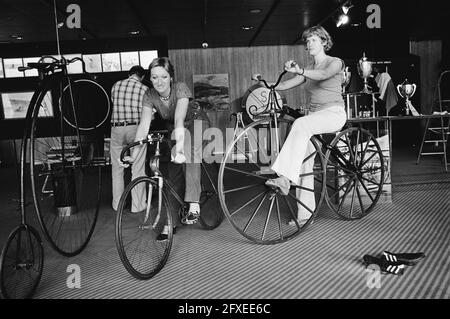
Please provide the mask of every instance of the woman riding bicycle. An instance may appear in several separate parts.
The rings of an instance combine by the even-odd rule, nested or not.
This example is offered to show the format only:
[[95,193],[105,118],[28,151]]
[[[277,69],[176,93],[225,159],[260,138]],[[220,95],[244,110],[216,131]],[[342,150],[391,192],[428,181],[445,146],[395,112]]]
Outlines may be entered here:
[[[185,202],[189,203],[189,212],[180,220],[184,224],[195,224],[200,214],[200,208],[199,203],[201,191],[201,170],[203,137],[202,131],[209,126],[209,120],[205,112],[198,108],[198,104],[190,100],[192,95],[187,85],[183,82],[174,81],[174,68],[168,57],[161,57],[153,60],[149,66],[150,78],[153,87],[150,92],[150,103],[142,109],[142,113],[136,136],[136,141],[144,139],[147,135],[152,119],[153,113],[157,112],[164,121],[167,129],[172,133],[172,139],[176,141],[171,151],[172,162],[168,164],[169,179],[174,186],[178,194],[182,193],[185,183],[184,198]],[[133,162],[142,147],[134,147],[131,157],[124,157],[124,161]],[[177,226],[178,214],[176,209],[172,209],[174,228]],[[166,226],[158,238],[162,240],[167,238],[168,230]]]
[[[302,69],[295,61],[290,60],[285,63],[285,70],[296,76],[279,84],[276,90],[286,90],[304,84],[307,92],[310,96],[309,114],[296,120],[293,124],[290,132],[279,154],[271,168],[280,177],[266,181],[266,185],[279,190],[281,194],[288,195],[291,183],[309,189],[314,189],[313,176],[308,176],[299,180],[299,174],[312,171],[313,161],[308,161],[309,165],[302,165],[303,160],[315,149],[309,141],[313,135],[336,132],[342,128],[346,121],[346,116],[343,98],[341,94],[342,72],[344,68],[344,63],[341,59],[325,54],[333,45],[332,39],[326,30],[320,26],[314,26],[304,31],[302,37],[306,44],[306,48],[314,60],[314,64]],[[305,192],[298,189],[300,199],[310,207],[315,207],[314,192]],[[298,220],[306,222],[312,214],[298,204]]]

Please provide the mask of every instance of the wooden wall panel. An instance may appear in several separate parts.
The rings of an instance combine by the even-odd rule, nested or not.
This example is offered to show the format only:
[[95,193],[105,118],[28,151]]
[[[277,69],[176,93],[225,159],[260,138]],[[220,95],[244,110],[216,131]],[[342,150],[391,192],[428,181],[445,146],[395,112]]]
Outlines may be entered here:
[[[240,101],[247,89],[255,83],[251,78],[252,74],[259,73],[270,81],[275,81],[277,76],[283,69],[284,62],[289,59],[295,59],[301,66],[305,65],[311,61],[303,45],[297,45],[293,46],[269,46],[224,48],[169,50],[169,56],[175,67],[175,79],[186,82],[190,89],[193,91],[193,74],[210,74],[227,73],[229,78],[229,89],[231,106],[229,112],[218,112],[209,115],[214,124],[222,129],[234,126],[234,121],[230,119],[230,113],[242,110]],[[284,92],[288,105],[296,108],[306,103],[306,99],[304,90],[301,86]],[[285,79],[290,77],[286,74]]]
[[435,93],[436,91],[437,81],[441,71],[442,51],[442,40],[425,40],[423,41],[410,41],[410,53],[420,56],[420,80],[421,104],[423,113],[430,114],[433,112],[433,104],[437,97]]

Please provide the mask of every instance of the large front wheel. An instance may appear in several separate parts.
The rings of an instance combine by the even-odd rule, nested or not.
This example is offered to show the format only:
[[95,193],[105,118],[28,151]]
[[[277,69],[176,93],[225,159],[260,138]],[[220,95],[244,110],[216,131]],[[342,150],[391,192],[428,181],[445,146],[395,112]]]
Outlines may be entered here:
[[320,150],[320,146],[314,137],[310,140],[297,185],[291,185],[288,195],[283,195],[279,192],[265,185],[266,180],[278,177],[271,169],[272,163],[276,158],[283,143],[291,128],[292,121],[284,119],[265,119],[252,123],[240,132],[228,147],[219,172],[219,196],[221,205],[225,215],[232,225],[240,234],[254,242],[262,244],[274,244],[286,241],[295,237],[310,224],[319,209],[323,199],[325,174],[323,156]]
[[[123,264],[129,273],[136,278],[141,279],[149,279],[158,273],[164,266],[168,259],[172,244],[173,233],[172,226],[172,218],[170,212],[170,207],[167,196],[164,190],[162,178],[158,177],[152,178],[144,176],[135,179],[127,186],[121,197],[116,218],[116,231],[115,235],[116,243],[120,258]],[[167,226],[167,238],[161,241],[158,237],[163,231]]]
[[[65,103],[56,108],[54,95],[57,93],[53,90],[42,90],[33,106],[30,134],[30,153],[29,160],[30,164],[31,186],[34,204],[40,224],[46,237],[53,248],[63,256],[75,256],[85,248],[93,233],[97,219],[100,201],[101,181],[101,165],[94,160],[96,144],[95,137],[96,131],[83,132],[78,126],[73,127],[67,124],[62,117],[63,111],[72,108]],[[74,118],[81,118],[84,116],[75,112]]]

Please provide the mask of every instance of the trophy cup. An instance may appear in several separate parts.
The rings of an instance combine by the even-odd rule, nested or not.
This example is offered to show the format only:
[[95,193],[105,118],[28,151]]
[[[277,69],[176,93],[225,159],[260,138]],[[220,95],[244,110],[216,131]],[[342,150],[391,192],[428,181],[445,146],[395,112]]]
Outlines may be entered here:
[[365,57],[365,53],[363,53],[363,57],[359,60],[358,65],[358,70],[359,74],[362,78],[364,81],[364,87],[361,93],[365,93],[369,94],[372,93],[369,86],[368,85],[368,78],[370,77],[372,70],[372,62],[368,61],[366,55]]
[[345,67],[345,68],[342,72],[342,80],[341,84],[342,90],[342,94],[345,95],[346,91],[346,87],[349,85],[351,77],[351,72],[349,71],[349,67]]
[[405,114],[407,115],[411,115],[411,109],[414,109],[410,100],[410,99],[414,94],[416,90],[416,84],[410,84],[406,78],[405,81],[401,84],[397,85],[397,90],[399,94],[401,97],[406,99],[405,104],[406,108],[405,109]]

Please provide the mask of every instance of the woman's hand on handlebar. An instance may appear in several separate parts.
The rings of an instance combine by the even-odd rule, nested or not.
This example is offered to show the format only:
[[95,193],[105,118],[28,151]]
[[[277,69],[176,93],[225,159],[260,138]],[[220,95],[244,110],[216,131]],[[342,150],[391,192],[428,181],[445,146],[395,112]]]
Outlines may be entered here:
[[122,160],[120,158],[118,159],[119,165],[126,168],[130,166],[130,165],[134,163],[135,159],[134,157],[130,156],[124,156]]
[[261,74],[257,73],[255,74],[253,74],[251,78],[253,79],[251,80],[260,81],[262,78]]
[[288,72],[297,74],[300,73],[300,68],[295,60],[289,60],[285,62],[284,69]]

